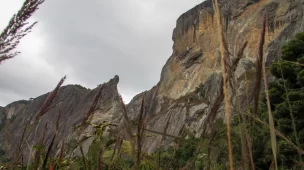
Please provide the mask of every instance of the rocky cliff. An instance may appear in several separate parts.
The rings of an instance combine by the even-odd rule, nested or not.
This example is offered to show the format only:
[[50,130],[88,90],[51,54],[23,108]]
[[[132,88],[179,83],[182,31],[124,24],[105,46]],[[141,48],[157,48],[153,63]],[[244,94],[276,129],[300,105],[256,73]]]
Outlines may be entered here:
[[[168,127],[165,133],[178,136],[187,131],[194,133],[197,137],[201,136],[202,132],[214,105],[221,94],[221,77],[219,47],[214,12],[211,0],[207,0],[180,16],[174,29],[172,38],[174,42],[172,54],[163,68],[160,80],[155,87],[136,96],[132,100],[127,106],[128,116],[133,120],[137,120],[142,99],[145,98],[145,111],[149,116],[148,129],[163,132]],[[263,11],[267,11],[267,26],[266,43],[264,51],[268,64],[279,58],[281,46],[298,32],[304,31],[304,0],[221,0],[220,5],[223,18],[223,25],[231,59],[233,60],[245,42],[249,42],[237,67],[232,79],[231,89],[236,89],[230,91],[233,106],[238,100],[245,107],[246,101],[250,102],[253,91],[251,86],[254,79],[255,60],[257,55],[257,47],[262,26],[262,17]],[[90,121],[95,123],[106,121],[120,123],[122,119],[122,108],[117,90],[118,76],[104,84],[101,95],[97,95],[101,87],[91,90],[78,86],[69,85],[61,88],[51,109],[43,116],[38,128],[43,129],[47,123],[47,139],[51,139],[53,134],[57,117],[60,111],[60,128],[59,136],[56,140],[56,146],[60,148],[60,141],[87,135],[93,132],[89,127],[83,129],[82,133],[76,137],[73,128],[81,122],[92,105],[94,98],[98,98],[98,102],[90,116]],[[15,117],[10,126],[11,135],[9,141],[5,141],[6,135],[4,128],[0,131],[1,146],[13,146],[9,143],[20,139],[26,120],[35,114],[42,105],[47,95],[46,94],[29,101],[16,102],[0,109],[0,124],[4,121],[1,111],[5,109],[9,119]],[[146,139],[145,144],[146,151],[153,152],[160,142],[161,136]],[[224,113],[220,104],[215,117],[223,117]],[[41,133],[30,137],[31,144],[38,140]],[[166,142],[170,143],[173,139],[168,138]]]
[[[9,116],[3,116],[2,122],[6,122],[5,119],[10,119],[10,123],[9,126],[3,125],[0,131],[1,147],[7,151],[9,157],[17,148],[22,137],[24,129],[26,129],[25,137],[24,138],[29,145],[36,145],[43,135],[45,126],[46,128],[45,141],[44,145],[47,146],[51,143],[52,138],[56,130],[56,123],[58,119],[59,130],[56,137],[55,143],[55,148],[59,148],[62,141],[69,143],[74,132],[74,128],[78,125],[85,119],[90,119],[92,123],[96,123],[104,121],[109,121],[113,122],[119,118],[116,114],[120,113],[121,108],[120,97],[117,90],[117,85],[120,77],[116,76],[108,82],[92,90],[76,85],[69,85],[61,87],[50,108],[41,118],[37,126],[30,126],[34,123],[32,122],[26,127],[28,120],[37,115],[37,113],[44,103],[49,94],[45,94],[29,101],[20,101],[10,104],[4,108],[2,108],[2,114]],[[24,155],[28,155],[29,151],[27,146],[23,151]]]
[[[137,96],[128,105],[129,112],[134,118],[139,112],[140,101],[143,96],[147,97],[146,108],[150,115],[149,129],[163,132],[168,122],[167,133],[178,136],[184,131],[191,131],[198,137],[201,135],[210,115],[219,98],[221,89],[221,73],[218,36],[216,32],[217,28],[214,15],[214,11],[211,0],[207,0],[180,16],[177,21],[176,28],[174,29],[172,38],[174,42],[172,54],[165,65],[162,70],[160,82],[151,90]],[[267,64],[268,64],[281,57],[280,50],[283,44],[299,32],[304,31],[304,0],[220,0],[220,6],[222,15],[224,31],[230,54],[231,61],[235,59],[239,50],[241,49],[245,42],[249,42],[247,46],[244,50],[243,55],[237,66],[233,76],[231,87],[230,94],[232,98],[233,107],[239,100],[242,107],[247,107],[246,102],[250,102],[254,92],[252,85],[254,80],[255,62],[258,50],[257,50],[262,24],[263,11],[267,11],[267,19],[268,23],[267,27],[266,40],[264,52]],[[160,141],[161,137],[156,138],[150,138],[146,143],[146,148],[150,153],[156,148]],[[221,104],[217,112],[216,117],[224,117],[224,113]]]

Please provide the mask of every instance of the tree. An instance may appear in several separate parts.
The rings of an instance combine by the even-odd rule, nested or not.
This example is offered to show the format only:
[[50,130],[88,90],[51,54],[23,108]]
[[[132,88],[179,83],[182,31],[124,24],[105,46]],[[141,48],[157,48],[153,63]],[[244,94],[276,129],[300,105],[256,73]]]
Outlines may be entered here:
[[15,51],[15,50],[21,39],[30,32],[37,22],[30,24],[27,21],[38,8],[38,6],[42,4],[45,0],[25,0],[20,10],[12,17],[7,26],[2,32],[0,35],[0,63],[5,60],[12,58],[19,54],[21,52]]
[[[272,64],[270,68],[271,74],[277,78],[269,84],[269,95],[271,103],[271,108],[274,114],[275,126],[281,132],[294,143],[302,149],[304,146],[304,90],[304,67],[303,63],[304,59],[304,32],[296,35],[294,39],[288,42],[282,49],[282,59]],[[284,140],[278,140],[278,159],[280,167],[289,169],[295,167],[298,162],[300,162],[303,157],[290,145]],[[267,141],[262,139],[263,135],[267,135],[261,127],[260,130],[257,134],[259,136],[255,136],[257,143],[254,144],[255,146],[256,155],[259,160],[257,164],[263,167],[262,163],[269,164],[271,159],[269,159],[269,147]],[[267,112],[265,108],[266,106],[266,101],[264,97],[261,102],[261,112],[263,112],[262,117],[265,121],[267,118]],[[257,154],[258,149],[261,153]],[[262,158],[261,155],[265,155]],[[262,136],[258,134],[263,134]]]

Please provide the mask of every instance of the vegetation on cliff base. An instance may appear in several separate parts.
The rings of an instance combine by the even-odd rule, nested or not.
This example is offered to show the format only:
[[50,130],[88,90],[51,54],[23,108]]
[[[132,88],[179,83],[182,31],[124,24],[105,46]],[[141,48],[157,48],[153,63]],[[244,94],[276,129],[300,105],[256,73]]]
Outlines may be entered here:
[[[291,141],[299,147],[304,148],[304,89],[303,79],[304,65],[301,63],[304,58],[304,33],[298,33],[296,38],[287,43],[282,49],[282,59],[272,64],[270,68],[271,74],[277,78],[269,84],[269,94],[271,103],[271,107],[273,114],[275,123],[275,127]],[[303,154],[299,154],[296,149],[284,140],[278,138],[278,164],[283,169],[290,169],[300,164],[304,165],[302,161],[304,159]],[[259,127],[256,133],[257,135],[255,139],[254,148],[256,159],[257,157],[256,165],[267,169],[272,160],[269,154],[268,140],[268,135],[266,132],[264,127]],[[267,122],[267,108],[265,105],[265,98],[261,97],[260,105],[261,119]]]
[[[126,134],[119,136],[117,132],[105,133],[106,129],[116,125],[106,122],[96,125],[85,121],[78,127],[90,126],[95,130],[93,135],[84,137],[80,140],[62,141],[59,152],[55,155],[54,142],[59,129],[56,130],[50,144],[46,145],[44,137],[34,146],[30,146],[29,160],[25,164],[22,158],[22,149],[25,145],[28,136],[22,137],[20,144],[17,148],[14,159],[7,159],[4,148],[0,148],[0,169],[78,169],[82,170],[97,169],[110,169],[114,170],[125,169],[144,169],[148,170],[161,169],[178,169],[182,170],[191,169],[216,169],[220,170],[229,168],[250,169],[249,164],[255,169],[274,169],[277,160],[279,170],[303,168],[304,126],[304,54],[304,33],[300,33],[282,48],[282,59],[272,64],[270,68],[271,73],[276,79],[269,83],[265,92],[269,94],[270,110],[273,114],[275,130],[265,122],[269,122],[269,109],[267,105],[266,94],[262,94],[259,99],[258,114],[247,113],[243,110],[233,116],[231,123],[226,126],[222,120],[215,120],[211,130],[210,140],[204,137],[195,138],[193,134],[186,132],[179,136],[174,136],[167,134],[168,122],[163,132],[157,132],[147,129],[147,125],[143,107],[144,101],[143,99],[138,120],[132,124],[128,117],[125,105],[121,101],[125,123]],[[143,152],[142,145],[145,139],[156,133],[161,136],[157,151],[151,154]],[[34,121],[39,121],[40,117],[47,112],[65,77],[50,95]],[[13,43],[13,48],[0,53],[0,62],[12,57],[18,53],[10,53],[18,43]],[[173,144],[169,146],[163,144],[167,137],[174,138]],[[33,27],[34,23],[21,32],[23,36],[15,38],[20,39]],[[83,143],[89,140],[93,141],[85,152]],[[14,37],[14,32],[8,30],[0,35],[7,38],[9,33]],[[32,9],[36,10],[43,0],[36,1]],[[24,135],[29,128],[34,129],[37,122],[34,122],[33,127],[25,126]],[[271,138],[271,133],[277,136],[275,146]],[[20,29],[25,25],[21,24],[30,16],[30,12],[19,25]],[[248,163],[250,153],[253,157],[252,163]],[[0,44],[0,50],[4,50],[4,43]],[[273,152],[273,146],[277,147],[277,152]],[[254,121],[248,123],[244,119]],[[57,121],[61,118],[59,114]],[[198,91],[204,89],[200,87]],[[227,141],[227,131],[229,132]]]
[[[211,169],[227,169],[229,165],[227,150],[228,150],[226,131],[227,130],[222,120],[216,120],[214,129],[213,142],[208,146],[208,139],[204,138],[196,138],[189,132],[183,134],[180,138],[176,137],[173,145],[166,147],[161,145],[154,154],[140,153],[139,161],[135,156],[138,151],[137,147],[134,147],[138,141],[133,139],[138,137],[138,132],[133,134],[131,138],[120,138],[113,133],[106,135],[104,133],[105,129],[112,125],[105,122],[99,125],[91,125],[95,130],[94,135],[87,138],[92,138],[92,142],[87,153],[84,153],[83,148],[82,141],[75,141],[73,148],[79,150],[81,154],[77,156],[69,157],[70,153],[66,152],[72,149],[63,147],[60,153],[64,153],[48,159],[46,167],[50,167],[53,169],[119,169],[145,169],[149,170],[160,169],[204,169],[209,165]],[[285,45],[282,50],[283,58],[270,66],[271,74],[277,78],[269,83],[269,95],[271,103],[271,109],[274,115],[275,129],[276,127],[278,137],[277,139],[278,153],[277,157],[279,169],[284,169],[303,168],[303,160],[304,134],[304,116],[302,115],[304,110],[303,73],[304,67],[302,63],[304,51],[301,48],[301,43],[304,43],[304,33],[296,35],[296,38]],[[255,169],[272,169],[274,165],[270,139],[269,127],[266,122],[268,122],[268,115],[265,94],[262,94],[260,98],[259,117],[253,116],[249,113],[244,113],[247,118],[253,118],[257,122],[253,124],[245,124],[246,129],[249,129],[249,134],[252,139],[252,150]],[[231,140],[235,167],[242,167],[244,161],[243,156],[241,138],[244,125],[240,114],[236,114],[231,121]],[[40,160],[46,159],[47,149],[43,146],[34,146],[33,151],[40,150]],[[42,168],[42,161],[36,166],[34,160],[30,160],[28,165],[15,169],[31,169],[34,167]],[[213,148],[209,156],[208,154],[208,147]],[[138,123],[135,127],[140,125],[140,121],[144,119],[139,119]],[[161,135],[166,136],[166,131]],[[136,129],[130,128],[130,132]],[[142,140],[149,136],[145,135]]]

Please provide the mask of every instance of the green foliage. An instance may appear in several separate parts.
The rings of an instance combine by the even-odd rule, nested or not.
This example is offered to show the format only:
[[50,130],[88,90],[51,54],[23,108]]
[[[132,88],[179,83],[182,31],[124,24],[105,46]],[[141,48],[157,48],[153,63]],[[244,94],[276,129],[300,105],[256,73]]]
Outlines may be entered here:
[[269,167],[272,161],[273,161],[273,157],[271,147],[270,135],[269,130],[267,127],[257,124],[256,125],[252,127],[252,131],[253,135],[252,136],[252,141],[253,145],[252,147],[255,164],[256,168],[259,169],[269,169]]
[[302,87],[304,87],[304,70],[301,70],[297,75],[297,79],[301,86]]
[[[214,129],[215,129],[214,137],[212,141],[212,147],[211,162],[216,169],[229,169],[229,164],[228,160],[229,160],[227,152],[228,151],[227,136],[227,128],[223,121],[224,120],[219,119],[217,120],[216,120]],[[240,166],[241,154],[241,145],[240,132],[241,124],[238,116],[236,116],[232,119],[231,124],[231,138],[233,154],[234,160],[239,160],[234,162],[235,166]]]
[[297,34],[295,39],[292,40],[284,46],[283,45],[282,52],[282,59],[284,60],[293,61],[297,61],[297,59],[303,56],[304,46],[304,33],[300,33],[298,34]]
[[[286,44],[282,49],[283,59],[272,64],[270,70],[272,74],[276,79],[269,83],[269,95],[271,103],[271,108],[274,118],[275,128],[283,134],[288,140],[304,149],[304,89],[302,89],[304,85],[304,45],[304,32],[297,35],[295,39]],[[160,169],[165,170],[182,169],[184,168],[196,170],[205,169],[209,164],[211,169],[220,170],[229,168],[228,155],[227,130],[223,120],[219,119],[214,122],[213,134],[211,140],[207,134],[202,138],[196,138],[189,132],[183,132],[182,137],[175,140],[172,145],[158,148],[156,152],[152,154],[142,152],[141,160],[139,169],[148,170]],[[65,154],[60,160],[59,157],[48,159],[48,165],[52,164],[57,169],[70,169],[89,170],[93,169],[118,170],[128,170],[135,169],[135,162],[134,153],[137,151],[132,142],[125,139],[121,139],[111,133],[106,135],[104,133],[109,124],[105,122],[98,124],[90,124],[95,130],[92,136],[86,136],[79,140],[74,139],[68,142],[65,147]],[[231,138],[234,162],[235,167],[242,167],[243,160],[242,153],[243,150],[241,140],[244,134],[243,128],[249,129],[249,133],[252,145],[252,153],[256,169],[269,169],[273,161],[269,128],[263,124],[246,124],[240,120],[240,114],[236,114],[232,116],[231,127]],[[285,140],[277,138],[278,153],[278,162],[280,169],[295,169],[297,162],[304,159],[290,143]],[[262,94],[259,103],[260,119],[264,122],[268,122],[268,115],[265,94]],[[33,151],[41,151],[41,159],[44,159],[44,146],[34,146]],[[8,162],[4,156],[6,151],[0,149],[0,162]],[[195,91],[200,95],[204,94],[204,88],[201,84]],[[87,152],[83,151],[84,144],[88,140],[90,140]],[[70,157],[76,150],[82,154],[77,154]],[[30,169],[34,166],[30,164],[25,168]],[[131,124],[138,125],[138,119]],[[10,121],[14,120],[13,116]]]
[[[181,140],[176,140],[175,145],[168,148],[164,150],[157,151],[154,155],[155,159],[157,159],[157,154],[160,154],[160,167],[164,169],[181,169],[188,164],[189,168],[192,169],[198,170],[206,168],[208,164],[208,145],[209,139],[207,135],[204,139],[200,138],[196,138],[191,134],[187,134],[187,139]],[[213,139],[210,146],[211,148],[210,163],[214,169],[227,169],[229,164],[228,161],[228,156],[227,152],[228,148],[227,143],[227,136],[226,127],[222,119],[218,119],[215,123]],[[239,121],[236,119],[232,122],[234,126],[235,125],[231,132],[234,156],[235,160],[242,160],[240,159],[241,155],[240,132],[239,133],[240,125]],[[236,164],[237,166],[241,163],[238,161]]]
[[[303,67],[304,55],[304,33],[299,33],[296,38],[287,43],[282,49],[282,60],[272,64],[270,71],[277,79],[270,83],[269,84],[269,94],[271,103],[272,111],[274,115],[275,125],[277,129],[295,144],[299,145],[302,149],[304,145],[303,140],[304,124],[304,91],[302,88],[304,84],[304,71]],[[268,168],[270,165],[272,160],[271,156],[268,130],[262,127],[255,127],[254,139],[253,140],[256,163],[257,167],[264,169]],[[287,141],[280,139],[278,141],[278,156],[279,166],[284,169],[290,169],[296,167],[296,162],[302,159],[295,149]],[[262,119],[267,122],[266,116],[267,112],[265,103],[265,99],[261,99],[261,103]]]
[[[156,161],[157,157],[157,154],[160,154],[160,167],[162,168],[175,169],[180,169],[186,166],[188,162],[193,162],[194,159],[197,159],[197,154],[199,155],[197,152],[197,148],[199,141],[199,139],[195,138],[191,136],[187,139],[179,141],[175,141],[175,146],[171,146],[165,150],[161,150],[157,151],[154,155]],[[192,167],[198,169],[196,168],[202,165],[199,158]]]
[[295,67],[294,63],[293,63],[286,61],[283,60],[272,64],[271,69],[271,74],[278,78],[282,78],[287,79],[291,82],[295,82],[297,79],[297,71],[298,69],[299,68]]

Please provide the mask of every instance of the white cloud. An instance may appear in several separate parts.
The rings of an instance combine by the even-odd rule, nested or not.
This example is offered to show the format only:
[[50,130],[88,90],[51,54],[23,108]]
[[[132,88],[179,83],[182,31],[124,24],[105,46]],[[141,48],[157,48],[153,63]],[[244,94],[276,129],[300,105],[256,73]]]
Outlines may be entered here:
[[[13,101],[37,96],[52,90],[62,76],[67,75],[68,79],[65,84],[79,84],[89,88],[95,88],[99,84],[106,82],[116,74],[120,76],[119,91],[127,104],[132,97],[142,91],[147,90],[156,84],[159,79],[161,68],[172,52],[172,44],[171,35],[178,16],[198,4],[198,0],[102,0],[46,0],[31,20],[39,23],[34,27],[32,32],[22,40],[18,49],[23,53],[12,59],[0,64],[0,105],[5,105]],[[24,0],[0,0],[0,31],[4,28],[13,14],[19,10]]]
[[25,0],[1,0],[0,5],[0,30],[3,30],[6,26],[13,15],[14,14],[18,11],[24,1]]

